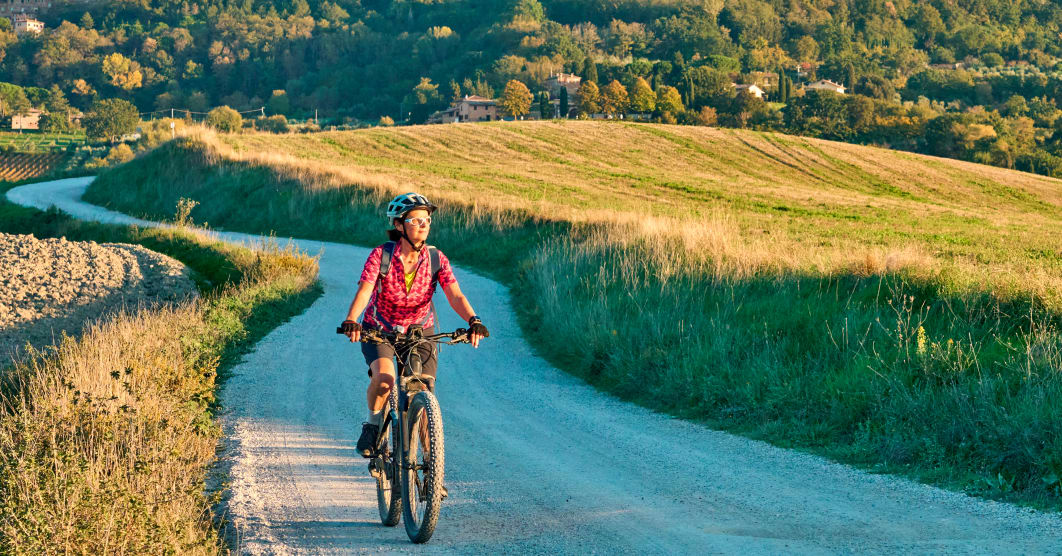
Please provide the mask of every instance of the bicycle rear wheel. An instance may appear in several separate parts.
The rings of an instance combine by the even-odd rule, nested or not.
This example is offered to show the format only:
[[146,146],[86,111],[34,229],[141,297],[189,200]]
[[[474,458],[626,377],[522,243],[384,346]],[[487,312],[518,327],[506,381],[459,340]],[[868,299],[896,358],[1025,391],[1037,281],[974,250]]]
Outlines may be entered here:
[[[437,400],[431,392],[423,391],[416,394],[410,402],[406,421],[409,425],[402,430],[408,441],[408,451],[403,459],[402,482],[403,518],[407,534],[413,543],[423,543],[429,540],[435,529],[442,503],[444,470],[444,447],[442,418]],[[420,430],[426,429],[426,445],[422,445]]]
[[[384,430],[379,431],[381,436],[388,439],[387,445],[379,456],[373,461],[377,468],[376,476],[379,514],[383,525],[390,527],[397,525],[401,516],[400,512],[402,503],[400,481],[400,434],[398,424],[385,418],[388,423]],[[389,413],[393,412],[397,414],[397,389],[393,388],[386,407]]]

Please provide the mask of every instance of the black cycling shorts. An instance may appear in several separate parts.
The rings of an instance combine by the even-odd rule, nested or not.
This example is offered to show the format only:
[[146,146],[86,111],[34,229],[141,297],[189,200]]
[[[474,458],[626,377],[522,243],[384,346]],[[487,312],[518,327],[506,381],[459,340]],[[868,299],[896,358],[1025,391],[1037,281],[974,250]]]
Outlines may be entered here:
[[[379,359],[393,359],[395,356],[395,350],[387,343],[361,343],[361,347],[366,363],[370,368],[368,372],[370,377],[372,376],[371,363]],[[422,374],[435,378],[438,362],[436,344],[429,342],[424,342],[417,348],[422,360]]]

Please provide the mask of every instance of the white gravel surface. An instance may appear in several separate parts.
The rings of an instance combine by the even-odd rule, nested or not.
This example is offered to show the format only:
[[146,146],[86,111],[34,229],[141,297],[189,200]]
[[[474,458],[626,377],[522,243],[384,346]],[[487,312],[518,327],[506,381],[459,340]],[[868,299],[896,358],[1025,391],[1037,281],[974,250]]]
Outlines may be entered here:
[[[222,390],[232,491],[229,512],[240,530],[240,551],[257,554],[421,552],[425,553],[737,553],[750,554],[829,553],[1062,554],[1062,520],[1058,516],[972,498],[888,476],[873,475],[824,460],[676,420],[615,399],[554,368],[536,356],[521,336],[504,286],[457,267],[459,281],[493,334],[477,351],[467,346],[443,346],[438,390],[445,423],[447,498],[435,535],[427,546],[410,545],[401,526],[387,529],[378,522],[374,484],[354,447],[364,415],[365,365],[358,349],[333,332],[351,300],[367,248],[300,240],[311,253],[325,247],[320,267],[325,293],[309,310],[268,334],[238,368]],[[110,221],[133,220],[78,202],[88,178],[19,187],[7,195],[15,202],[41,207],[54,204],[78,217]],[[447,328],[462,324],[448,309],[442,320]],[[235,240],[248,236],[221,234]]]

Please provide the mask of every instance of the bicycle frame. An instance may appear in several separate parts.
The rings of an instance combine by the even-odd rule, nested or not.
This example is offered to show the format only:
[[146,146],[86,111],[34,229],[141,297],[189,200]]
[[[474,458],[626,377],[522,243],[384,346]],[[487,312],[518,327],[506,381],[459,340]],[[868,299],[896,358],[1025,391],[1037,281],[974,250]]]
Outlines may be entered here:
[[381,434],[376,438],[375,452],[380,453],[387,436],[382,432],[388,430],[388,425],[396,427],[402,445],[392,449],[398,449],[401,458],[399,464],[403,468],[408,469],[413,465],[407,462],[410,436],[405,429],[406,413],[410,399],[418,393],[429,389],[426,377],[421,374],[423,364],[418,349],[424,342],[453,344],[467,342],[466,329],[458,329],[452,333],[440,333],[425,335],[421,327],[415,326],[404,332],[386,332],[369,329],[365,331],[362,341],[388,343],[395,351],[397,364],[395,385],[396,407],[386,413],[380,427]]

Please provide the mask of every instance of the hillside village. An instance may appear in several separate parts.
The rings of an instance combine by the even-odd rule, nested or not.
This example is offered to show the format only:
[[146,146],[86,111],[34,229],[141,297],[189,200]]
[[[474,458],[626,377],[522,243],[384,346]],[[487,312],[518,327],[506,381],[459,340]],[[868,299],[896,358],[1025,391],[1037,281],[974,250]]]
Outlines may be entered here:
[[[582,100],[585,93],[581,86],[581,77],[573,74],[558,73],[550,76],[545,83],[546,90],[540,94],[539,102],[532,105],[526,114],[529,119],[575,118],[583,114],[592,119],[631,119],[636,120],[649,119],[653,106],[637,106],[630,102],[625,106],[615,103],[618,109],[614,112],[589,112],[584,110],[585,105]],[[505,118],[506,111],[499,107],[499,100],[475,95],[466,95],[452,102],[449,108],[432,113],[427,120],[428,124],[490,121]],[[800,96],[811,90],[822,90],[844,95],[846,87],[827,79],[822,79],[811,83],[806,83],[795,94]],[[747,84],[731,83],[736,96],[745,95],[757,99],[767,101],[769,97],[766,91],[755,83]],[[758,77],[766,84],[778,79],[778,73],[761,73]],[[508,119],[523,118],[525,114],[509,114]],[[621,98],[628,95],[626,89],[617,89]]]

